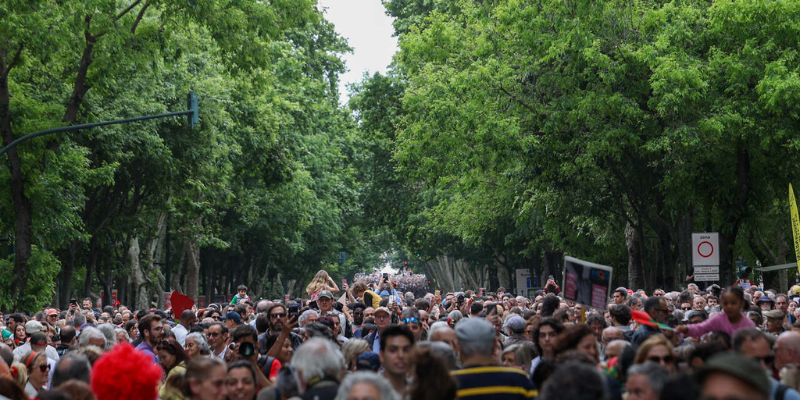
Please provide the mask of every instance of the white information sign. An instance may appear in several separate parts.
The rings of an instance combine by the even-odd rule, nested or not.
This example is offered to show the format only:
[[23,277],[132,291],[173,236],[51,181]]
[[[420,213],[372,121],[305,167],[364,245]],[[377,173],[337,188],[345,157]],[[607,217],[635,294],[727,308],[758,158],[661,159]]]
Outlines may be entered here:
[[516,269],[516,295],[521,296],[528,296],[528,288],[531,287],[531,274],[530,269]]
[[719,274],[701,274],[695,273],[694,278],[695,282],[715,282],[720,280],[719,278]]
[[[692,249],[693,255],[692,259],[694,267],[701,266],[719,266],[719,233],[692,233]],[[696,276],[694,280],[698,280]]]
[[694,267],[694,273],[697,274],[719,274],[719,266],[704,266],[700,267]]

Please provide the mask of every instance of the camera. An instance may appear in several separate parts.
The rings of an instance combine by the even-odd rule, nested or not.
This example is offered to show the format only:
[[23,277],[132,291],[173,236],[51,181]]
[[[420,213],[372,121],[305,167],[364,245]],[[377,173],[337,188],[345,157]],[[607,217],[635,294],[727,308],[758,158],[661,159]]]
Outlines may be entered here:
[[239,346],[239,354],[243,357],[248,357],[252,356],[255,352],[255,345],[249,342],[242,342]]

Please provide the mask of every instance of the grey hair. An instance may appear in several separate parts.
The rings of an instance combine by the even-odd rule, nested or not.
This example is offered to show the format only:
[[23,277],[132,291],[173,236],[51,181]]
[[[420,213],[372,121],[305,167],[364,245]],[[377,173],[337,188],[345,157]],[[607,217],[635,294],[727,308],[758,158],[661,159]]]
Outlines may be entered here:
[[123,328],[119,327],[115,327],[114,331],[116,335],[117,334],[121,332],[124,333],[125,337],[128,342],[130,342],[130,337],[127,331]]
[[463,357],[478,356],[491,356],[495,345],[495,330],[494,325],[483,319],[477,318],[472,318],[462,321],[457,325],[455,330]]
[[97,329],[102,332],[105,338],[105,343],[104,350],[107,351],[111,350],[117,343],[116,334],[116,328],[113,324],[105,323],[97,326]]
[[80,328],[80,326],[86,323],[86,319],[84,315],[83,315],[79,313],[73,317],[72,326]]
[[81,330],[79,338],[79,346],[83,348],[89,345],[89,339],[103,339],[106,344],[107,340],[104,334],[98,329],[90,326],[86,326]]
[[446,322],[442,321],[437,321],[430,325],[429,329],[428,330],[427,338],[433,338],[434,333],[438,330],[449,327],[449,326]]
[[461,320],[463,319],[463,314],[458,310],[453,310],[448,314],[448,318],[450,319],[456,324]]
[[[323,378],[327,375],[339,377],[344,367],[344,358],[340,350],[334,346],[333,342],[329,340],[318,338],[311,338],[299,347],[295,352],[290,364],[298,371],[302,371],[302,379],[302,383],[306,384],[311,380],[315,378]],[[298,382],[301,381],[298,375]]]
[[457,370],[457,361],[455,352],[448,344],[441,342],[421,341],[416,344],[417,347],[422,348],[430,348],[432,355],[439,357],[443,360],[450,371]]
[[400,400],[400,398],[394,390],[386,378],[377,374],[370,372],[357,372],[347,376],[339,387],[335,400],[346,400],[353,386],[357,384],[368,384],[377,389],[381,394],[381,400]]
[[200,353],[203,355],[207,355],[210,354],[210,348],[204,334],[197,332],[192,332],[187,335],[185,339],[194,339],[197,345],[200,349]]
[[308,310],[304,312],[301,315],[299,319],[299,323],[302,325],[304,325],[308,318],[312,313],[318,316],[320,315],[315,311],[313,310]]
[[656,397],[660,397],[661,392],[670,376],[668,370],[658,364],[651,362],[647,362],[643,364],[636,364],[628,369],[627,374],[628,379],[634,375],[643,375],[647,377],[649,385]]
[[526,303],[526,297],[522,296],[518,296],[517,295],[516,300],[518,303],[522,302],[523,304]]

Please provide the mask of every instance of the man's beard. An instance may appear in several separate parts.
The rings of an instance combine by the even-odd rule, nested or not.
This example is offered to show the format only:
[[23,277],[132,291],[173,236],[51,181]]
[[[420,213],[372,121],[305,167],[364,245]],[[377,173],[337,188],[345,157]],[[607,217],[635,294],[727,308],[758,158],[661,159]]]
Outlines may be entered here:
[[273,332],[277,332],[282,331],[283,325],[282,323],[278,323],[270,325],[270,330]]

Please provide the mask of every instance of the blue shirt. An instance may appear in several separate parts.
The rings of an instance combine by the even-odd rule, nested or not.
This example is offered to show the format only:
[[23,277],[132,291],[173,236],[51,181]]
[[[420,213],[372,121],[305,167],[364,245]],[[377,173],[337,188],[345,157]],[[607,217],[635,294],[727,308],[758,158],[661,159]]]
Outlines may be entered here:
[[153,350],[147,343],[143,342],[137,346],[136,350],[140,351],[149,356],[154,364],[159,364],[159,360],[157,356]]

